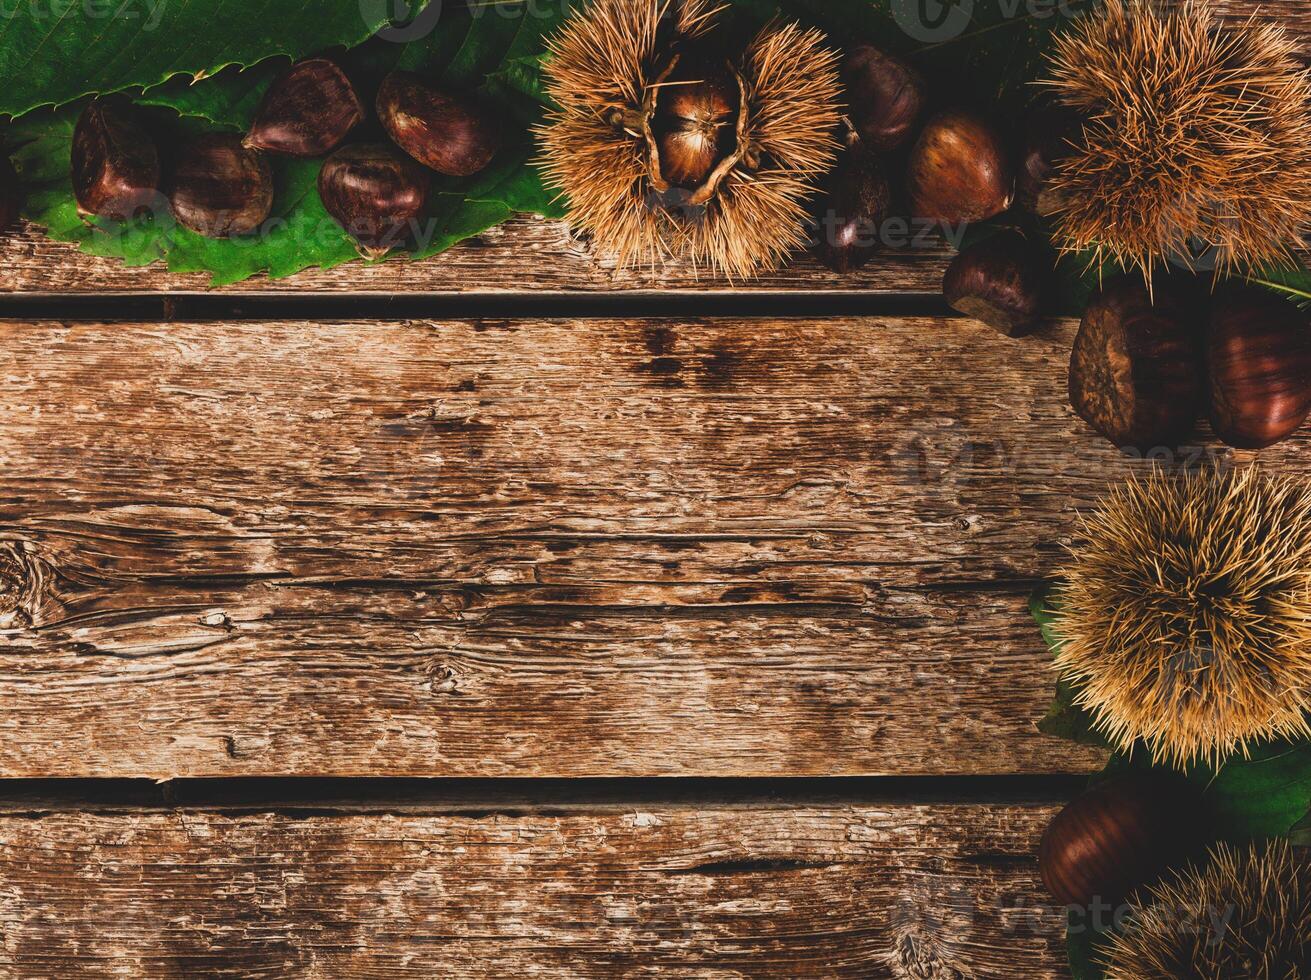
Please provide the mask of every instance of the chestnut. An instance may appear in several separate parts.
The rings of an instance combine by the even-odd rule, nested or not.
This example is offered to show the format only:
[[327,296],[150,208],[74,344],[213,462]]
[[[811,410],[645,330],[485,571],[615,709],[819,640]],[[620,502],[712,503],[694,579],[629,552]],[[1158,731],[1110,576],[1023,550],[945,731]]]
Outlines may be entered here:
[[828,192],[822,203],[818,226],[817,254],[826,266],[840,273],[846,274],[864,265],[877,249],[881,227],[888,215],[891,204],[891,191],[882,166],[877,156],[862,143],[846,150],[828,181]]
[[79,116],[73,132],[71,156],[71,177],[79,214],[85,217],[94,215],[114,220],[126,220],[143,211],[149,210],[156,200],[160,177],[160,163],[156,145],[130,106],[98,99],[89,103]]
[[330,59],[318,57],[298,61],[273,82],[262,100],[244,144],[251,149],[276,152],[298,157],[313,157],[332,152],[364,117],[363,106],[352,84],[340,67]]
[[385,78],[378,92],[376,103],[377,114],[386,132],[399,147],[419,162],[441,174],[460,177],[473,175],[486,167],[500,148],[502,139],[500,132],[486,109],[460,96],[439,91],[427,85],[414,73],[394,71]]
[[1265,448],[1288,437],[1299,428],[1311,411],[1311,322],[1298,308],[1266,289],[1253,285],[1232,283],[1221,288],[1211,303],[1206,335],[1206,358],[1212,425],[1218,437],[1234,448],[1253,449]]
[[6,231],[17,222],[22,202],[22,191],[18,176],[8,156],[0,153],[0,232]]
[[170,197],[175,217],[180,224],[206,237],[226,237],[254,231],[269,217],[273,201],[272,174],[266,160],[257,152],[244,146],[240,136],[229,134],[207,134],[193,140],[183,148],[172,174]]
[[1157,285],[1153,294],[1141,276],[1125,274],[1110,280],[1087,307],[1074,342],[1069,371],[1069,397],[1077,414],[1118,447],[1143,450],[1173,444],[1190,432],[1198,416],[1203,395],[1200,333],[1185,293],[1168,282]]
[[948,304],[954,309],[991,326],[1010,337],[1018,337],[1030,332],[1038,325],[1049,286],[1050,268],[1027,241],[1018,234],[1003,233],[975,243],[963,249],[949,265],[944,276],[943,291]]
[[1138,774],[1116,777],[1091,789],[1064,808],[1053,820],[1039,843],[1039,870],[1043,883],[1053,897],[1063,904],[1087,907],[1099,902],[1115,907],[1138,887],[1155,882],[1167,868],[1187,860],[1202,840],[1199,798],[1187,783],[1165,774]]
[[990,124],[976,115],[958,109],[939,113],[927,123],[912,148],[907,165],[907,190],[914,217],[945,224],[955,224],[983,220],[1005,211],[1012,203],[1014,182],[1012,169],[998,134]]
[[412,223],[424,213],[431,179],[428,171],[389,145],[381,142],[343,146],[325,161],[318,179],[318,190],[325,208],[359,244],[360,250],[367,258],[378,258],[406,240]]
[[690,58],[682,61],[661,87],[653,129],[658,141],[661,174],[671,185],[694,190],[704,184],[721,160],[731,152],[736,140],[735,123],[740,94],[736,80],[723,65],[715,65],[710,59]]
[[859,44],[847,50],[842,69],[851,122],[862,143],[874,150],[884,152],[894,150],[909,140],[924,106],[924,82],[919,73],[901,59],[867,44]]
[[1016,193],[1017,203],[1026,210],[1037,215],[1050,215],[1058,209],[1059,202],[1055,193],[1050,187],[1050,181],[1061,161],[1074,153],[1082,133],[1082,126],[1078,116],[1070,108],[1054,105],[1040,105],[1031,112],[1026,121],[1023,146],[1017,168]]

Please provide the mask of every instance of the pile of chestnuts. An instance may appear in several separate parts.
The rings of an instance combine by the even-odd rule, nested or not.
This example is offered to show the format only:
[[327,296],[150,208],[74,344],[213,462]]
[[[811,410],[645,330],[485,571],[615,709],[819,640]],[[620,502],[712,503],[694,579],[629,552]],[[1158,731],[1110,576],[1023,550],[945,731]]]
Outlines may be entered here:
[[435,88],[417,74],[395,70],[382,81],[373,104],[380,138],[348,143],[349,137],[370,127],[366,105],[340,65],[329,58],[313,57],[295,63],[270,84],[247,135],[212,133],[190,139],[169,155],[137,109],[123,99],[97,99],[88,104],[75,126],[71,158],[73,186],[80,214],[118,220],[167,210],[179,224],[207,237],[223,238],[256,232],[269,218],[274,204],[274,183],[269,154],[303,158],[325,157],[317,187],[326,210],[356,241],[361,253],[372,259],[412,240],[428,203],[432,172],[454,177],[467,177],[484,169],[503,145],[502,132],[487,109],[464,95]]
[[[919,223],[954,227],[995,217],[1008,210],[1016,199],[1017,178],[1014,160],[997,128],[977,113],[950,107],[930,115],[925,110],[929,101],[923,76],[903,59],[867,44],[860,44],[846,51],[842,75],[848,101],[848,147],[828,182],[827,195],[820,205],[817,251],[824,264],[844,274],[864,265],[878,249],[883,224],[897,212]],[[1047,293],[1048,266],[1017,234],[983,241],[964,250],[948,272],[943,288],[952,306],[1014,337],[1030,331],[1037,325]],[[1025,200],[1037,202],[1031,179],[1018,183],[1030,191]],[[1034,156],[1060,152],[1056,145],[1035,148]]]
[[1208,416],[1215,435],[1235,449],[1262,449],[1290,437],[1311,413],[1311,321],[1304,312],[1268,289],[1236,280],[1217,284],[1161,280],[1150,290],[1140,275],[1124,275],[1107,282],[1085,312],[1074,344],[1069,373],[1069,396],[1076,413],[1119,448],[1141,452],[1172,447],[1191,434],[1199,417]]

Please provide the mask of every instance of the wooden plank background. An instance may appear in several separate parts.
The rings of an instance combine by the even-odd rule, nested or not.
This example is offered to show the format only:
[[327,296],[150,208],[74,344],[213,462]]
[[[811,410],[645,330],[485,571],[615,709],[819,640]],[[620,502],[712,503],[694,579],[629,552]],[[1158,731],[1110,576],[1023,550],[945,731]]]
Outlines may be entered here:
[[1062,915],[1035,887],[1033,851],[1054,808],[1048,805],[919,805],[890,804],[731,808],[711,805],[535,814],[43,812],[0,816],[0,954],[16,975],[35,978],[316,978],[547,977],[846,978],[1046,980],[1063,976]]
[[[673,265],[646,276],[604,269],[562,223],[522,217],[423,264],[390,262],[225,286],[234,319],[110,322],[124,293],[163,297],[163,309],[206,288],[207,277],[120,267],[23,228],[0,243],[0,973],[3,977],[848,977],[923,980],[1064,977],[1063,914],[1040,891],[1033,854],[1044,825],[1100,755],[1035,733],[1053,686],[1047,656],[1024,607],[1031,587],[1057,567],[1083,510],[1113,481],[1144,467],[1106,446],[1070,413],[1064,389],[1072,322],[1015,342],[960,318],[883,315],[640,319],[601,305],[601,293],[645,300],[713,293],[727,304],[786,292],[792,313],[840,296],[878,304],[937,292],[951,250],[940,243],[885,252],[854,277],[838,277],[809,260],[732,288]],[[359,317],[242,316],[242,295],[277,304],[279,293],[350,295]],[[1281,22],[1311,41],[1311,0],[1224,1],[1225,16]],[[499,316],[495,303],[536,293],[572,294],[586,317],[542,320]],[[646,788],[625,803],[579,791],[550,803],[544,778],[622,777]],[[172,806],[81,797],[64,787],[132,787],[159,779]],[[1311,472],[1306,435],[1259,456],[1274,471]],[[685,792],[693,777],[750,777],[751,798]],[[293,803],[271,792],[237,803],[234,776],[309,788]],[[862,777],[915,790],[872,799],[849,778],[816,792],[809,776]],[[383,298],[417,292],[435,300],[431,316],[395,319]],[[481,319],[442,315],[441,299],[482,295]],[[444,777],[415,804],[390,777]],[[526,776],[521,800],[467,779]],[[1223,452],[1203,434],[1174,461]],[[321,800],[310,776],[347,777]]]

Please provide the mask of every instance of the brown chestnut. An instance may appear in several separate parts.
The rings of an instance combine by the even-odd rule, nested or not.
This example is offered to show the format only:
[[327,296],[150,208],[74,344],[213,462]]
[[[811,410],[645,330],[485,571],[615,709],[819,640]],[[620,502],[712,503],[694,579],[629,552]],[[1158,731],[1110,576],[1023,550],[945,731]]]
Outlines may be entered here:
[[1019,235],[1003,233],[975,243],[963,249],[949,265],[944,277],[943,290],[948,304],[954,309],[991,326],[1010,337],[1019,337],[1032,331],[1038,325],[1049,286],[1050,270],[1048,264],[1041,261],[1035,249]]
[[1167,868],[1188,859],[1201,841],[1200,801],[1189,785],[1168,775],[1138,774],[1114,778],[1091,789],[1064,808],[1053,820],[1039,843],[1039,872],[1046,888],[1061,903],[1088,908],[1098,902],[1114,907],[1140,887],[1155,882]]
[[694,59],[683,60],[661,88],[654,127],[658,142],[662,176],[672,185],[692,190],[702,186],[722,159],[733,150],[736,138],[735,123],[740,94],[736,80],[724,66],[717,66],[709,59]]
[[882,152],[891,151],[909,140],[924,105],[924,84],[921,75],[901,59],[867,44],[859,44],[847,50],[842,70],[852,124],[862,142],[871,149]]
[[1013,198],[1013,172],[999,136],[993,127],[980,117],[964,111],[954,110],[938,114],[925,125],[911,151],[907,166],[907,189],[914,217],[946,224],[957,224],[986,219],[1007,210]]
[[1074,153],[1083,129],[1078,117],[1070,108],[1043,104],[1032,111],[1026,121],[1023,147],[1017,169],[1016,200],[1020,206],[1034,214],[1050,215],[1060,206],[1057,196],[1050,186],[1051,179],[1061,161]]
[[274,199],[271,172],[266,160],[257,152],[242,145],[241,137],[230,134],[207,134],[191,141],[182,151],[173,171],[170,194],[174,215],[180,224],[204,236],[217,238],[248,233],[259,227],[269,217]]
[[1140,275],[1122,275],[1108,282],[1086,310],[1074,342],[1069,371],[1069,397],[1076,413],[1118,447],[1143,450],[1172,445],[1190,432],[1198,416],[1203,395],[1200,333],[1183,292],[1165,283],[1157,286],[1153,295]]
[[822,204],[818,224],[817,254],[830,269],[846,274],[864,265],[878,248],[881,228],[891,208],[891,192],[882,165],[876,155],[862,143],[846,150],[828,181],[828,193]]
[[22,193],[20,181],[8,156],[0,152],[0,232],[6,231],[17,222],[22,202]]
[[451,176],[469,176],[485,169],[501,146],[501,134],[487,110],[460,96],[439,91],[427,85],[414,73],[395,71],[385,78],[378,92],[376,103],[378,117],[391,139],[410,156],[439,173]]
[[1266,289],[1251,285],[1232,283],[1221,288],[1212,302],[1207,326],[1206,353],[1212,424],[1217,436],[1234,448],[1255,449],[1265,448],[1288,437],[1299,428],[1311,411],[1311,322],[1298,308]]
[[79,214],[125,221],[138,213],[150,209],[156,200],[160,177],[159,155],[154,141],[142,125],[131,107],[99,99],[87,104],[74,127],[71,156],[72,181]]
[[360,250],[367,258],[378,258],[407,240],[413,224],[424,212],[431,179],[428,171],[389,145],[381,142],[343,146],[325,161],[318,179],[318,190],[325,208],[359,244]]
[[352,84],[340,67],[330,59],[320,57],[298,61],[271,84],[256,113],[256,117],[244,142],[248,148],[276,152],[298,157],[313,157],[332,152],[364,117],[363,106]]

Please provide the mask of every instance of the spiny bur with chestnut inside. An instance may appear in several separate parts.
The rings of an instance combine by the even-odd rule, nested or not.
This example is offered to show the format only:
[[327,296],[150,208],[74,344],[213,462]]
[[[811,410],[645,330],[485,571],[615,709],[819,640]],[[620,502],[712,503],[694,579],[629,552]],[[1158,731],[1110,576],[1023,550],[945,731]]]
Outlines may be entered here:
[[777,265],[809,242],[810,204],[820,178],[833,166],[839,146],[836,137],[842,113],[838,58],[819,31],[784,22],[767,25],[742,51],[728,50],[722,10],[703,0],[595,0],[569,21],[551,42],[545,70],[548,94],[558,107],[539,130],[543,168],[548,184],[568,196],[570,223],[619,266],[654,265],[667,258],[682,258],[733,278],[748,277]]

